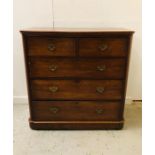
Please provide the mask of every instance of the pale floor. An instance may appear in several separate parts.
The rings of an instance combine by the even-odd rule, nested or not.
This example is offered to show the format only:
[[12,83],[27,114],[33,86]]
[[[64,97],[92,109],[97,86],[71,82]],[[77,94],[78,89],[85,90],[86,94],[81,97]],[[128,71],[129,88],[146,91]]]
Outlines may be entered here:
[[123,130],[111,130],[107,131],[103,130],[90,131],[41,131],[31,130],[28,125],[28,121],[27,121],[29,113],[28,112],[28,106],[24,105],[16,104],[14,107],[14,155],[141,155],[141,104],[135,104],[127,105],[125,109],[125,117],[126,121]]

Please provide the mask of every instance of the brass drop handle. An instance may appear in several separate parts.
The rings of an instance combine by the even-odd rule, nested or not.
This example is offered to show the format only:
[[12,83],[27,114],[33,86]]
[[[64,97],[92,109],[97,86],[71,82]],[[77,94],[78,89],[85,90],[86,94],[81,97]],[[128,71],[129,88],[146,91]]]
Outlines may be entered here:
[[56,48],[54,44],[52,43],[48,45],[48,50],[51,52],[55,51]]
[[56,86],[51,86],[50,88],[49,86],[49,91],[53,93],[57,92],[58,91],[58,87]]
[[108,45],[104,44],[102,44],[98,47],[99,49],[99,50],[103,52],[104,51],[108,48]]
[[51,113],[52,112],[54,114],[55,114],[59,112],[59,108],[57,107],[52,107],[49,109]]
[[97,66],[97,70],[100,71],[104,71],[106,68],[106,66],[104,65],[100,66]]
[[105,91],[104,87],[98,87],[97,86],[96,91],[101,94]]
[[102,109],[96,109],[96,113],[99,114],[103,114],[104,112],[104,110]]
[[53,72],[57,70],[58,66],[54,65],[51,65],[47,68],[49,68],[49,70]]

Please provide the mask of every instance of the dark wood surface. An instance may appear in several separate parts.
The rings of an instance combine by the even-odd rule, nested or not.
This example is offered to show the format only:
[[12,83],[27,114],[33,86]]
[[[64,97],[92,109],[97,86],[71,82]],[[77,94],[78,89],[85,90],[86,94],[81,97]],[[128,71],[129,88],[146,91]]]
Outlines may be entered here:
[[96,102],[88,101],[51,101],[53,102],[47,101],[42,101],[38,102],[33,102],[33,120],[37,121],[110,121],[118,121],[122,119],[122,118],[119,117],[120,108],[121,104],[120,102],[100,102],[94,101]]
[[112,57],[125,57],[127,54],[127,44],[128,42],[126,38],[108,38],[105,37],[101,38],[88,38],[80,39],[79,44],[79,54],[80,56],[95,57],[103,57],[107,56]]
[[34,57],[30,58],[30,74],[31,78],[40,78],[55,77],[82,78],[87,78],[98,79],[96,78],[105,79],[123,79],[125,76],[124,71],[125,73],[125,59],[81,59],[83,58],[75,59],[71,59],[65,58],[61,59],[59,58],[55,59],[45,58],[32,58]]
[[28,49],[28,55],[31,56],[75,56],[75,41],[74,39],[66,38],[62,38],[56,39],[58,38],[42,37],[31,37],[27,39]]
[[[35,29],[37,30],[22,30],[24,49],[26,71],[28,92],[29,97],[30,117],[29,123],[32,129],[121,129],[123,126],[123,115],[126,91],[130,51],[131,47],[131,42],[133,31],[120,29],[110,30],[90,30],[86,31],[82,30],[55,30],[49,29],[41,30]],[[97,115],[97,108],[99,113],[103,113]],[[53,87],[58,89],[53,91]]]
[[[32,80],[31,83],[32,92],[31,90],[32,99],[35,100],[105,100],[117,100],[122,99],[122,93],[121,95],[122,89],[122,81],[118,80]],[[50,89],[50,88],[56,87],[59,89],[55,92],[51,92]],[[103,89],[105,89],[101,93],[96,90],[100,88]]]
[[113,121],[109,122],[105,121],[47,121],[37,121],[29,120],[30,125],[31,129],[40,130],[51,130],[49,129],[56,130],[104,130],[119,130],[123,128],[123,121]]

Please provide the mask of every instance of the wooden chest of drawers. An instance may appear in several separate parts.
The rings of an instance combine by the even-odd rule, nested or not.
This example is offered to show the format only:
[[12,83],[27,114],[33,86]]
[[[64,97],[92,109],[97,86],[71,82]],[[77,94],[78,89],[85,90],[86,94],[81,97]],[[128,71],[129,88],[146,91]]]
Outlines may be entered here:
[[88,30],[74,29],[70,30],[66,29],[61,30],[59,29],[44,29],[40,30],[34,29],[36,30],[23,30],[21,31],[23,38],[26,71],[30,112],[30,117],[29,121],[31,129],[122,129],[124,120],[123,116],[127,79],[128,66],[131,42],[133,31],[114,29],[109,30],[105,29],[99,30]]

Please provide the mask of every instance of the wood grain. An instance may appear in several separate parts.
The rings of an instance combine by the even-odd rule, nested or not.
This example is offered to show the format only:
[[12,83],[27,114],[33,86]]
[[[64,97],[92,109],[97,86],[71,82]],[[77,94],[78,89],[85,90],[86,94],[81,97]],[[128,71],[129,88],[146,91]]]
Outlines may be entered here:
[[[38,102],[33,102],[33,120],[38,121],[36,120],[43,121],[88,121],[117,121],[123,119],[119,117],[119,115],[121,104],[120,102],[114,102],[94,101],[96,102],[88,101],[42,101]],[[53,108],[59,109],[57,110],[59,111],[54,112],[50,110]]]
[[[74,39],[66,38],[59,38],[59,39],[51,37],[30,37],[27,42],[28,46],[28,55],[31,56],[75,56],[75,41]],[[49,50],[49,47],[52,46],[54,47],[54,50]]]
[[[77,129],[81,130],[86,129],[121,129],[123,126],[123,115],[126,91],[130,51],[131,47],[131,40],[133,31],[124,29],[103,29],[59,29],[45,28],[43,29],[29,29],[21,31],[23,39],[25,62],[28,92],[29,100],[30,118],[29,122],[32,129],[53,129],[51,130],[60,129]],[[97,116],[96,109],[101,114]],[[104,68],[99,71],[97,68]],[[57,68],[51,70],[52,67]]]
[[[125,57],[127,54],[127,39],[125,38],[94,38],[83,38],[85,39],[80,39],[79,44],[79,54],[80,56],[95,57]],[[108,46],[107,47],[106,49],[102,51],[100,48],[100,47]]]
[[[118,100],[122,98],[121,91],[122,93],[122,81],[116,80],[32,80],[31,83],[32,92],[31,90],[32,99],[35,100],[109,100]],[[59,89],[55,92],[50,92],[49,89],[51,87],[56,87]],[[97,92],[97,88],[100,87],[104,88],[104,89],[103,93],[101,93]]]
[[[125,71],[125,59],[68,59],[66,58],[62,59],[56,58],[58,59],[40,58],[30,58],[30,76],[33,78],[44,78],[51,77],[76,78],[83,78],[102,79],[123,79],[125,75],[124,73]],[[53,71],[52,69],[53,67]]]

